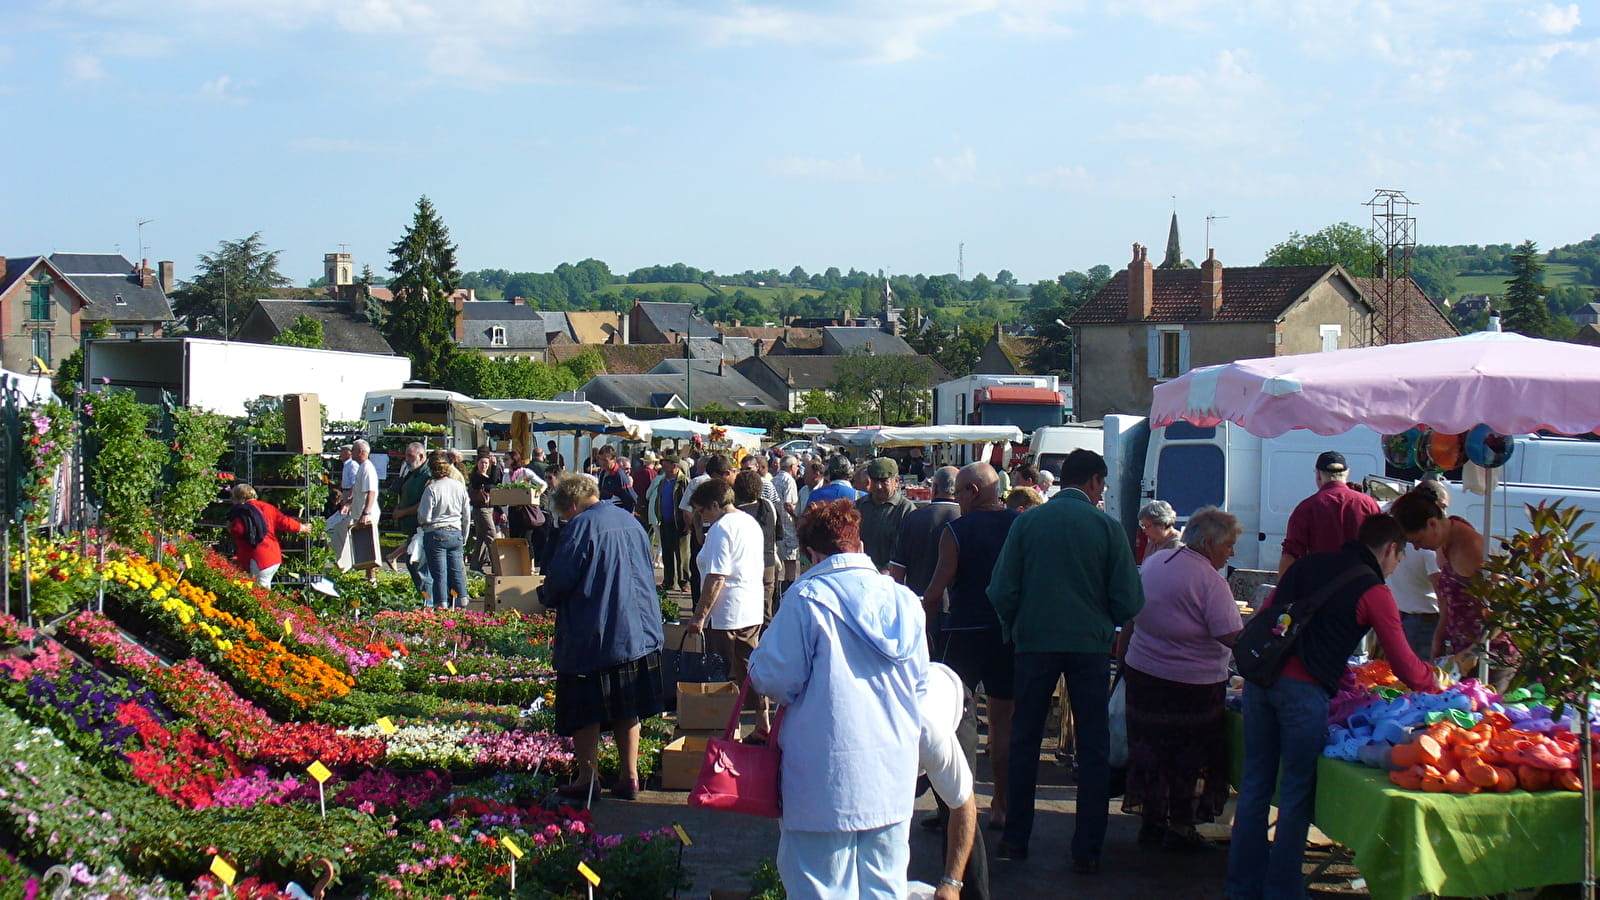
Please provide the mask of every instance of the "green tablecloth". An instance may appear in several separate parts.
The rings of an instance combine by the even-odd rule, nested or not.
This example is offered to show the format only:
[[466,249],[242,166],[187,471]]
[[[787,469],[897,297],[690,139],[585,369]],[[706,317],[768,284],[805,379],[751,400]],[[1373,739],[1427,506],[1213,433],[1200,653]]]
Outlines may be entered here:
[[[1406,900],[1419,894],[1476,897],[1547,885],[1580,882],[1582,875],[1582,804],[1580,794],[1562,792],[1453,795],[1400,790],[1390,783],[1385,772],[1322,757],[1319,763],[1315,824],[1328,837],[1352,850],[1374,900]],[[1236,786],[1241,768],[1243,739],[1242,716],[1229,712],[1231,778]]]

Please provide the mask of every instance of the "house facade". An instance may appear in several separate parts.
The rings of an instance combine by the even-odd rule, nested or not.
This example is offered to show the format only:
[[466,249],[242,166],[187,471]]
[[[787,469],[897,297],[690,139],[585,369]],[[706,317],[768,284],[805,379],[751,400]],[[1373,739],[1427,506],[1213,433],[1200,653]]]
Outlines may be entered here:
[[5,369],[15,372],[40,374],[39,363],[51,371],[80,345],[83,311],[88,305],[87,298],[44,256],[30,256],[19,258],[0,258],[0,361]]
[[81,316],[86,329],[101,321],[108,326],[111,336],[127,339],[162,336],[164,325],[173,318],[169,298],[175,287],[173,261],[160,261],[154,271],[143,260],[136,266],[119,253],[55,253],[50,256],[51,262],[88,302]]

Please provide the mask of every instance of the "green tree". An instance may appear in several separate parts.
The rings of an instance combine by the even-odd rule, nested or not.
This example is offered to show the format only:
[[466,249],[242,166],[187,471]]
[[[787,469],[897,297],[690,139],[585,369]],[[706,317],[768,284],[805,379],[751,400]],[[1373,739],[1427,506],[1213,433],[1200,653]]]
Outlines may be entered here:
[[289,285],[291,280],[277,270],[280,251],[267,250],[259,231],[239,240],[220,242],[216,252],[199,255],[197,273],[193,279],[182,282],[173,295],[174,314],[190,334],[215,337],[232,336],[256,299],[272,297],[275,289]]
[[390,251],[392,259],[389,269],[395,276],[390,285],[395,297],[390,303],[384,334],[391,346],[413,360],[413,378],[429,381],[439,380],[448,370],[451,358],[457,349],[454,340],[455,313],[451,298],[459,283],[461,274],[456,265],[456,245],[450,242],[448,230],[428,197],[418,199],[412,224],[398,243]]
[[1530,337],[1546,337],[1551,333],[1552,322],[1545,299],[1547,289],[1543,280],[1544,267],[1535,242],[1528,240],[1518,245],[1510,255],[1512,277],[1505,282],[1509,286],[1502,302],[1503,316],[1502,326],[1505,330],[1520,333]]
[[926,357],[918,356],[853,353],[840,360],[835,369],[835,380],[829,389],[841,399],[858,402],[872,410],[879,425],[914,423],[925,420],[934,378],[934,367]]
[[863,424],[872,419],[873,415],[860,400],[838,397],[825,390],[819,389],[811,389],[802,394],[799,405],[800,411],[808,416],[813,416],[832,426],[838,427]]
[[1308,235],[1292,232],[1287,240],[1269,249],[1262,266],[1321,265],[1339,264],[1354,276],[1371,277],[1377,274],[1377,265],[1383,253],[1367,230],[1346,222],[1340,222]]
[[[81,389],[84,375],[84,350],[81,344],[57,366],[52,382],[53,391],[65,401],[70,403]],[[98,320],[87,324],[84,339],[98,339],[111,336],[111,324],[105,320]]]
[[278,345],[322,349],[324,340],[324,326],[320,320],[302,314],[297,316],[293,324],[271,339],[270,343]]

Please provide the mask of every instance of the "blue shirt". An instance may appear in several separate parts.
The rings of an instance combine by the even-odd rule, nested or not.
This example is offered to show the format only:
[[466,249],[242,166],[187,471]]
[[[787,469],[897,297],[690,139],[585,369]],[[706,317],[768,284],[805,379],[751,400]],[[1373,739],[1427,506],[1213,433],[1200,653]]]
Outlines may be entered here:
[[813,490],[809,498],[807,506],[820,502],[829,502],[841,499],[857,500],[866,494],[853,488],[847,480],[836,480]]
[[633,515],[619,507],[602,501],[582,512],[564,527],[547,569],[544,603],[557,611],[553,663],[558,673],[582,675],[636,660],[663,648],[664,638],[648,533]]
[[927,688],[928,656],[919,598],[907,588],[879,572],[866,554],[846,553],[832,555],[811,567],[787,592],[748,665],[752,687],[786,707],[777,738],[782,749],[783,829],[795,831],[838,832],[870,830],[906,821],[912,815],[918,760],[921,699]]

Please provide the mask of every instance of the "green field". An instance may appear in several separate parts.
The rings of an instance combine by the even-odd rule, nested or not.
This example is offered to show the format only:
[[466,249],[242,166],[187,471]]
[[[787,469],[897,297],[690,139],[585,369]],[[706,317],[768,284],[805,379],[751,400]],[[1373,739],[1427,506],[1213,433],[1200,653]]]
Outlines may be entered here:
[[[1457,296],[1471,294],[1484,294],[1495,296],[1504,294],[1506,290],[1506,281],[1512,277],[1510,272],[1505,273],[1458,275],[1453,279]],[[1582,283],[1576,280],[1578,269],[1572,264],[1547,264],[1544,273],[1544,283],[1551,287]]]

